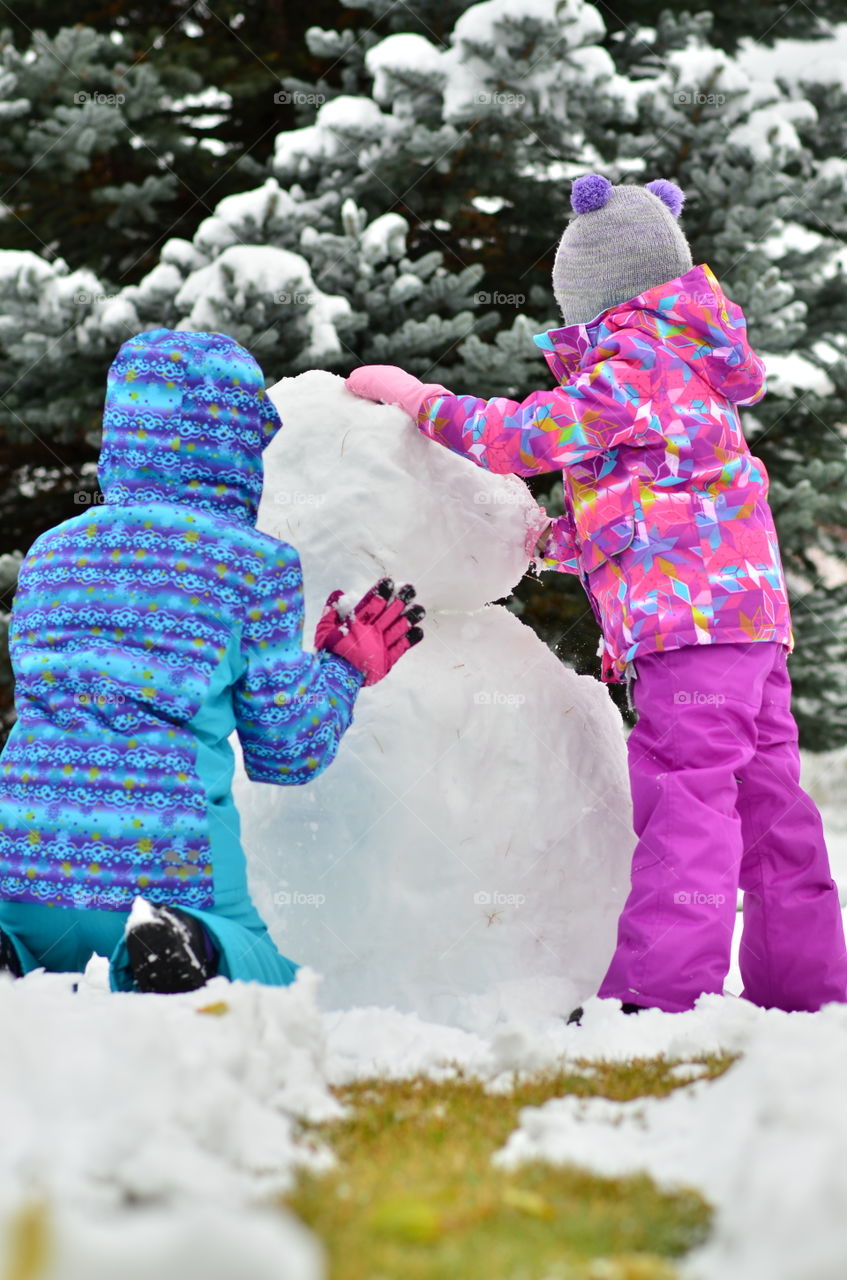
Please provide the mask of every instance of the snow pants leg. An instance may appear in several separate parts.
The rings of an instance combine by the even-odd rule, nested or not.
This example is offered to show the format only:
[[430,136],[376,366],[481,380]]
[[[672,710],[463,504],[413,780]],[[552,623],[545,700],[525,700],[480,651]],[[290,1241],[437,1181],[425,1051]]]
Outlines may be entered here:
[[[0,927],[6,932],[16,949],[25,973],[41,966],[52,972],[81,972],[93,953],[110,957],[110,980],[113,991],[129,991],[133,989],[132,975],[123,934],[128,912],[118,911],[62,908],[46,905],[0,901]],[[278,951],[249,897],[243,897],[238,901],[224,903],[211,912],[182,908],[200,920],[210,937],[218,956],[218,972],[227,978],[273,985],[287,985],[293,981],[299,966]]]
[[784,646],[759,641],[751,644],[714,644],[647,655],[637,660],[633,694],[638,720],[627,743],[637,842],[632,865],[632,886],[619,923],[617,947],[599,995],[676,1012],[690,1008],[702,992],[721,992],[729,966],[738,887],[746,891],[741,965],[746,997],[758,1005],[813,1010],[830,1001],[847,1001],[847,956],[837,891],[831,876],[820,816],[799,783],[799,757]]
[[837,890],[832,880],[821,817],[813,801],[801,787],[797,727],[790,710],[791,688],[785,653],[782,649],[767,682],[757,721],[757,751],[739,772],[737,809],[741,822],[743,850],[739,884],[744,893],[740,964],[745,997],[757,1005],[791,1010],[815,1010],[825,1003],[847,999],[847,968],[842,920]]
[[127,913],[103,910],[58,908],[40,904],[0,901],[0,926],[9,937],[18,955],[24,974],[41,967],[50,972],[82,972],[92,954],[111,956],[121,940]]

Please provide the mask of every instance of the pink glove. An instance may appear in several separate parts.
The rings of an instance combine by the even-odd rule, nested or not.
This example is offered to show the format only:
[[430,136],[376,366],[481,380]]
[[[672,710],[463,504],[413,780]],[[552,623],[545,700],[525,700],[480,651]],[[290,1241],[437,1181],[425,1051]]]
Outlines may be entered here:
[[452,394],[440,384],[423,383],[416,377],[393,365],[364,365],[352,371],[345,384],[347,389],[360,398],[396,405],[417,420],[422,401],[432,394]]
[[553,520],[549,527],[547,534],[539,539],[539,545],[535,555],[536,569],[554,569],[561,572],[579,574],[580,564],[572,519],[567,511],[563,516]]
[[525,541],[525,552],[529,560],[535,559],[540,553],[551,527],[552,521],[545,508],[538,505],[533,513],[528,517]]
[[405,608],[415,596],[414,588],[407,584],[396,592],[391,578],[383,578],[362,598],[350,615],[342,618],[335,606],[344,593],[336,590],[329,596],[315,633],[315,647],[335,653],[365,675],[365,685],[375,684],[385,676],[406,650],[424,637],[418,624],[426,614],[421,605]]

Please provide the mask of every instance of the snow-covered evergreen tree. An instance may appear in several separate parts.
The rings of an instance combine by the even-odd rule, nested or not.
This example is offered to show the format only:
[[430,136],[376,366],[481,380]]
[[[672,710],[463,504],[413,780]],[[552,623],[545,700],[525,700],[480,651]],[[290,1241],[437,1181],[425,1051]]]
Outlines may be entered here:
[[[336,23],[307,31],[308,56],[325,74],[284,81],[299,126],[278,132],[264,177],[218,202],[191,233],[166,239],[156,264],[128,284],[103,268],[105,250],[63,260],[36,253],[0,254],[0,421],[8,439],[77,440],[94,454],[104,371],[119,341],[134,329],[158,324],[224,328],[254,350],[274,378],[314,364],[344,371],[360,360],[394,362],[460,390],[522,396],[548,378],[530,335],[558,321],[548,280],[553,253],[566,219],[570,178],[598,167],[616,181],[673,177],[689,193],[684,223],[696,261],[707,261],[748,313],[752,341],[769,359],[772,394],[744,418],[748,434],[771,473],[773,499],[795,601],[798,705],[807,744],[819,747],[843,739],[845,720],[843,594],[845,458],[843,234],[846,226],[844,114],[823,109],[844,100],[843,90],[791,83],[755,66],[743,42],[775,0],[715,34],[709,15],[642,5],[644,25],[605,23],[599,9],[581,0],[490,0],[406,6],[366,0]],[[523,583],[515,608],[583,669],[595,670],[596,631],[577,582],[552,573]],[[38,74],[10,53],[0,98],[13,130],[19,117],[22,77]],[[76,118],[70,136],[93,157],[104,135],[81,136]],[[114,68],[101,44],[79,34],[79,46]],[[555,509],[556,485],[547,478],[537,485]],[[127,191],[128,226],[136,199]]]
[[302,33],[311,22],[345,18],[337,0],[312,0],[308,14],[297,6],[217,0],[215,5],[181,5],[172,0],[112,0],[106,5],[66,0],[29,0],[27,5],[4,9],[0,61],[0,110],[4,123],[0,145],[4,203],[10,215],[0,221],[0,246],[65,257],[75,267],[86,265],[117,283],[137,280],[153,263],[159,247],[171,235],[189,236],[220,199],[260,181],[276,133],[295,124],[299,101],[281,87],[280,78],[310,64]]
[[847,361],[843,236],[847,226],[846,163],[831,153],[832,129],[828,111],[818,112],[812,99],[823,105],[821,91],[755,78],[755,59],[734,60],[708,42],[709,17],[681,20],[666,16],[654,32],[630,31],[620,49],[635,89],[643,85],[635,127],[619,136],[617,165],[639,157],[637,172],[672,177],[687,191],[685,222],[695,262],[707,261],[746,313],[753,344],[767,357],[769,396],[742,416],[750,444],[769,470],[772,503],[791,591],[797,648],[792,663],[797,715],[806,745],[819,748],[845,741],[847,718],[847,594],[842,567],[847,549]]

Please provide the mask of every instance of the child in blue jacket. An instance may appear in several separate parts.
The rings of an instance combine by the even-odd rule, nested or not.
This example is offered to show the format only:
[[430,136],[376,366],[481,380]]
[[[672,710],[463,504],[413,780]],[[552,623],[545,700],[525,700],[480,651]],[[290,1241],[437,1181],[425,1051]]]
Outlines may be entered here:
[[109,372],[98,477],[105,501],[39,536],[22,565],[9,631],[18,718],[0,759],[0,966],[18,975],[40,965],[52,971],[79,971],[93,952],[110,956],[112,989],[172,991],[196,989],[214,974],[272,984],[290,983],[298,967],[279,953],[250,899],[231,784],[235,760],[227,737],[237,729],[250,779],[277,785],[300,785],[317,776],[334,758],[361,686],[382,678],[405,649],[420,639],[421,607],[406,608],[415,592],[383,581],[343,620],[331,596],[318,629],[316,654],[303,650],[303,581],[297,552],[254,528],[263,482],[262,452],[281,425],[258,365],[244,349],[225,335],[158,329],[125,342]]

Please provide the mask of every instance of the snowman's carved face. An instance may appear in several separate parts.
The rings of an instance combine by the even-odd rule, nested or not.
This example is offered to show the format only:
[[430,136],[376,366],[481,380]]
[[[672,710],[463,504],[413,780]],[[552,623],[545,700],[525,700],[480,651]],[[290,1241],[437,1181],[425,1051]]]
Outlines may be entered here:
[[307,600],[341,585],[346,591],[362,591],[381,575],[413,583],[424,606],[433,609],[472,610],[508,595],[527,567],[525,544],[528,521],[538,508],[525,483],[517,477],[493,475],[423,437],[402,410],[357,399],[346,390],[341,378],[321,370],[278,382],[269,391],[284,424],[264,454],[265,484],[257,527],[291,543],[300,552],[306,576]]

